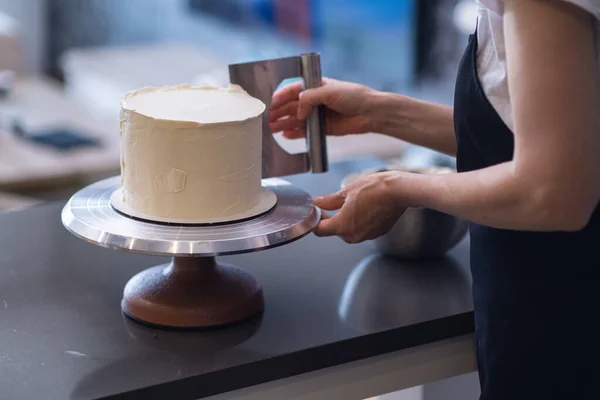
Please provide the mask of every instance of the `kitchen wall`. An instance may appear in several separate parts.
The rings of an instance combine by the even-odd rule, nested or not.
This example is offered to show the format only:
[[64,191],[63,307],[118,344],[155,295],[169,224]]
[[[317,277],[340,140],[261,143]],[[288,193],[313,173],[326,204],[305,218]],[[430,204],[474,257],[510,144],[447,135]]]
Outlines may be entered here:
[[[216,49],[223,48],[216,39],[210,37],[210,31],[205,27],[206,21],[190,12],[190,0],[0,0],[0,9],[20,21],[23,27],[27,67],[29,73],[39,73],[48,67],[58,74],[59,57],[62,52],[72,47],[102,45],[112,45],[164,41],[183,41],[214,45]],[[442,80],[452,80],[465,38],[456,28],[454,13],[456,4],[473,0],[416,0],[418,5],[417,16],[418,30],[414,38],[418,45],[414,50],[416,67],[424,77]],[[236,34],[242,40],[226,43],[234,51],[243,51],[272,56],[286,52],[286,48],[278,48],[279,43],[271,35],[257,34],[258,40],[247,40],[250,32],[241,31]],[[392,51],[409,46],[403,39],[399,39]],[[398,74],[407,74],[399,69]]]
[[454,15],[457,6],[466,0],[421,0],[418,25],[418,68],[423,79],[449,80],[453,81],[456,73],[459,60],[465,45],[465,34],[457,25]]
[[300,3],[282,1],[258,0],[247,2],[225,1],[220,7],[237,14],[233,16],[210,17],[205,13],[194,11],[189,0],[77,0],[48,0],[50,13],[50,60],[55,73],[59,71],[59,57],[65,51],[73,47],[118,45],[135,43],[180,42],[201,45],[205,51],[210,51],[230,62],[248,61],[252,59],[282,57],[304,51],[323,51],[323,71],[340,79],[356,80],[375,87],[393,89],[399,85],[407,84],[412,79],[415,47],[414,27],[416,20],[414,16],[415,0],[402,0],[392,4],[384,0],[353,0],[349,2],[341,0],[325,0],[301,3],[309,8],[308,29],[318,31],[318,40],[306,41],[302,37],[285,32],[276,24],[253,24],[251,14],[257,7],[272,8],[281,4],[297,7]]
[[[415,81],[416,76],[430,80],[452,81],[463,48],[465,35],[457,29],[453,16],[454,9],[461,0],[399,0],[392,6],[385,0],[354,0],[347,2],[342,0],[288,1],[253,0],[237,4],[236,0],[224,1],[221,6],[244,15],[234,17],[209,18],[205,13],[193,12],[191,0],[48,0],[50,15],[49,57],[51,66],[58,72],[59,58],[62,52],[73,47],[175,41],[201,45],[204,49],[226,54],[222,58],[235,62],[283,56],[306,50],[323,51],[323,72],[341,79],[356,80],[383,90],[399,90]],[[256,15],[250,15],[252,10],[288,3],[308,7],[308,37],[287,34],[276,24],[270,23],[253,24]]]
[[39,74],[46,68],[46,51],[47,45],[46,41],[48,24],[46,19],[47,11],[47,0],[0,0],[0,11],[5,13],[14,18],[21,24],[24,49],[26,72],[33,74]]
[[70,48],[128,44],[133,43],[156,42],[161,38],[165,19],[178,1],[166,0],[84,0],[46,0],[48,4],[48,26],[49,30],[48,53],[49,67],[53,74],[60,75],[59,58],[64,51]]

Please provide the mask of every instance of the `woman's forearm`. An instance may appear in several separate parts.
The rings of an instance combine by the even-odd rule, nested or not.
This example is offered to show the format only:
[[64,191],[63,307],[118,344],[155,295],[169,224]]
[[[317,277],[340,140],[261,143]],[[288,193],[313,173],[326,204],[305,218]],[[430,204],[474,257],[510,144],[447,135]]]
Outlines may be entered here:
[[390,172],[385,179],[400,204],[416,207],[432,208],[477,223],[501,229],[539,231],[577,231],[585,226],[597,203],[597,197],[577,196],[581,191],[581,181],[575,177],[568,177],[564,180],[542,180],[532,175],[516,169],[512,161],[483,169],[469,172],[438,175],[428,175],[397,173]]
[[448,106],[428,102],[392,93],[376,92],[371,102],[370,112],[376,132],[391,136],[413,144],[426,147],[452,156],[456,155],[456,141],[453,123],[453,108]]

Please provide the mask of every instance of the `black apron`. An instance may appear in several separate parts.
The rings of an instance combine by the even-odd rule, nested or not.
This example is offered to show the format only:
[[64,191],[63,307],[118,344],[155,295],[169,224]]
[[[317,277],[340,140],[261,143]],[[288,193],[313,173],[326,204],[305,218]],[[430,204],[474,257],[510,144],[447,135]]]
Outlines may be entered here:
[[[600,399],[600,207],[597,207],[587,227],[580,232],[531,232],[497,229],[471,223],[470,235],[478,367],[482,393],[481,400],[560,399]],[[460,64],[455,91],[454,110],[454,121],[457,140],[457,166],[459,172],[475,170],[512,160],[514,145],[513,135],[489,102],[479,83],[476,66],[477,38],[472,34]]]

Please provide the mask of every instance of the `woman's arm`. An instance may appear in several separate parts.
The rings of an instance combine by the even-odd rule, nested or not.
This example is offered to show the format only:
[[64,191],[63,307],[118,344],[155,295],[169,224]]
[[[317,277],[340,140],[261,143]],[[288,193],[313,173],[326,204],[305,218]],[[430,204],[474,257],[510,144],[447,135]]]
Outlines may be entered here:
[[585,226],[600,198],[600,132],[598,118],[600,113],[599,90],[594,38],[591,18],[586,12],[562,1],[534,0],[506,0],[505,5],[504,31],[506,44],[508,81],[515,123],[515,152],[513,161],[478,171],[445,176],[399,176],[389,179],[401,198],[410,204],[430,207],[498,228],[529,230],[578,230]]
[[[512,161],[475,171],[444,175],[423,175],[392,172],[377,174],[348,186],[341,192],[315,200],[316,204],[327,210],[341,209],[339,213],[322,221],[314,232],[318,235],[338,235],[350,242],[362,241],[380,233],[372,221],[389,213],[394,219],[403,207],[428,207],[489,226],[505,229],[540,231],[574,231],[582,229],[587,223],[600,199],[600,107],[595,45],[590,15],[576,7],[558,0],[505,0],[504,32],[506,40],[508,82],[515,124],[515,153]],[[371,211],[365,216],[364,209]]]
[[456,141],[453,122],[453,107],[428,102],[392,93],[380,92],[374,92],[369,102],[368,113],[373,121],[374,131],[411,143],[438,151],[451,156],[456,156]]

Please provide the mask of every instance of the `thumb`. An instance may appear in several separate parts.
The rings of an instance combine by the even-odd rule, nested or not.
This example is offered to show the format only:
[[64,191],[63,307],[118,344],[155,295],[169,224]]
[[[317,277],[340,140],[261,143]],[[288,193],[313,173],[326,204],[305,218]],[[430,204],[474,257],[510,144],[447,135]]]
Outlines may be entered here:
[[311,114],[312,110],[315,106],[323,105],[327,105],[331,97],[332,91],[332,86],[322,86],[317,88],[309,89],[302,91],[299,95],[299,101],[297,115],[298,119],[305,119]]
[[337,234],[339,230],[339,220],[335,216],[324,220],[321,220],[317,226],[313,229],[313,233],[318,237],[333,236]]
[[331,211],[339,209],[344,205],[345,200],[346,196],[342,192],[338,192],[333,194],[324,196],[318,197],[314,199],[314,205],[322,209]]

